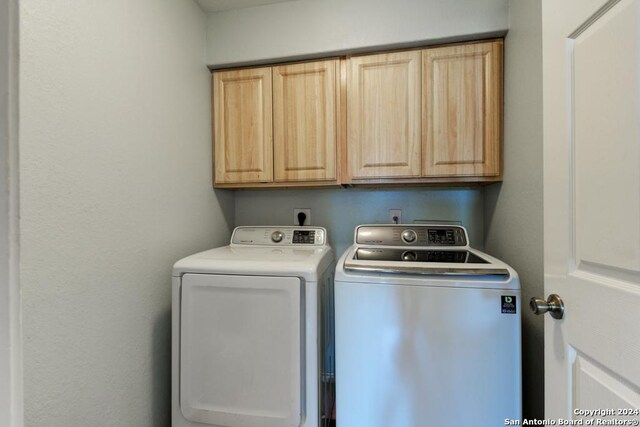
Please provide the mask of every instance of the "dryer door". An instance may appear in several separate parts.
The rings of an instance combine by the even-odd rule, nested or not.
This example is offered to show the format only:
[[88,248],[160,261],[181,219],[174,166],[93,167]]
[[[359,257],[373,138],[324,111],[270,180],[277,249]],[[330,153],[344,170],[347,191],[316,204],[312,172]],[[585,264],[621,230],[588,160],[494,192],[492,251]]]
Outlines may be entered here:
[[181,301],[180,383],[180,405],[184,417],[191,421],[220,426],[241,427],[291,427],[300,425],[303,411],[301,396],[303,387],[301,346],[304,320],[301,301],[304,296],[300,279],[291,277],[236,276],[226,275],[186,274],[182,278]]

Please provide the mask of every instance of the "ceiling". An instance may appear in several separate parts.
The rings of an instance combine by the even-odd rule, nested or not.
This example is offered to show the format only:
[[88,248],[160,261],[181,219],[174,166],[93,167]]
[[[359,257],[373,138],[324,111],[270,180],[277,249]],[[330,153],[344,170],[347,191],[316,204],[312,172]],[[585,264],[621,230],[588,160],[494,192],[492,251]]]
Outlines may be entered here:
[[238,9],[269,4],[285,2],[290,0],[195,0],[202,8],[205,12],[216,12],[234,9]]

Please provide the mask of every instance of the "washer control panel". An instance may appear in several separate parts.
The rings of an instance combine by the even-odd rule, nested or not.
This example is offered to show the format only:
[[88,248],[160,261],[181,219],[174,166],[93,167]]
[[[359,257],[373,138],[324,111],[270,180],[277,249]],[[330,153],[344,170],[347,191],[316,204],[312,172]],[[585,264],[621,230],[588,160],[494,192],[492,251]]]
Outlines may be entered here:
[[242,226],[236,228],[233,233],[231,240],[231,244],[244,245],[251,245],[262,246],[266,245],[289,246],[321,246],[326,245],[326,230],[321,227],[298,227],[276,226],[263,227],[259,226],[255,227],[248,227]]
[[355,241],[356,244],[383,246],[450,246],[461,247],[468,246],[468,239],[466,229],[461,226],[455,226],[431,224],[401,224],[399,225],[364,225],[358,226],[356,230]]

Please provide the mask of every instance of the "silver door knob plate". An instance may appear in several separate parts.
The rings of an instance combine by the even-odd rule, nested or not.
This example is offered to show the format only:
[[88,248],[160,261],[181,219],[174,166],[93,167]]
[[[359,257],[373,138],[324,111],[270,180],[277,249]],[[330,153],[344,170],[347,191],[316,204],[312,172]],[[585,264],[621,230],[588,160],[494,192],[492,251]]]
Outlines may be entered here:
[[530,308],[534,314],[539,315],[549,312],[552,317],[556,319],[562,319],[564,313],[565,307],[563,302],[561,298],[556,294],[551,294],[546,301],[544,299],[535,297],[531,298],[529,304]]

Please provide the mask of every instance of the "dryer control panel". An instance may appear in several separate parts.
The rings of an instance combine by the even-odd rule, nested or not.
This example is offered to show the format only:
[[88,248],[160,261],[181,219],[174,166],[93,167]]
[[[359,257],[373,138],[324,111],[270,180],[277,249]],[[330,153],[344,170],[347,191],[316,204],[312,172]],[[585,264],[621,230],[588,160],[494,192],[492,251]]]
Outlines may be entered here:
[[263,246],[267,245],[286,246],[322,246],[326,245],[326,230],[321,227],[291,227],[283,226],[253,227],[246,227],[242,226],[235,229],[231,239],[231,244],[242,245],[248,245]]

